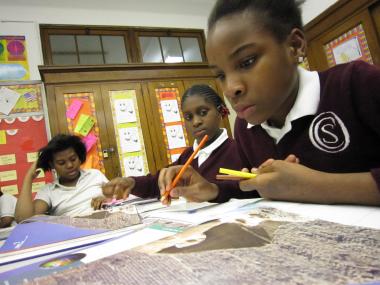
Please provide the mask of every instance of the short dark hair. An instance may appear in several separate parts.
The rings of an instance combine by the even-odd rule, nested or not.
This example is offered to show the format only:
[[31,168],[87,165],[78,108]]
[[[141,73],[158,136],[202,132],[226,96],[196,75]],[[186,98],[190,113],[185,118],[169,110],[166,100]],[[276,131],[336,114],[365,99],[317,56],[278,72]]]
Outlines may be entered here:
[[49,171],[52,169],[51,165],[53,161],[54,155],[55,153],[66,150],[66,149],[73,148],[75,152],[78,156],[81,163],[86,162],[86,148],[84,144],[79,137],[74,135],[58,134],[49,141],[47,145],[39,150],[39,155],[37,164],[37,168],[41,168],[45,171]]
[[198,96],[202,97],[208,102],[214,105],[215,107],[222,116],[223,117],[229,113],[228,109],[225,103],[215,90],[208,85],[204,84],[196,84],[187,89],[184,93],[181,100],[181,108],[189,96]]
[[293,28],[297,28],[303,31],[303,27],[300,7],[304,0],[218,0],[214,6],[212,11],[209,16],[208,23],[208,30],[210,31],[215,25],[217,21],[226,16],[246,12],[250,12],[258,16],[262,22],[263,27],[270,31],[281,43],[289,35]]

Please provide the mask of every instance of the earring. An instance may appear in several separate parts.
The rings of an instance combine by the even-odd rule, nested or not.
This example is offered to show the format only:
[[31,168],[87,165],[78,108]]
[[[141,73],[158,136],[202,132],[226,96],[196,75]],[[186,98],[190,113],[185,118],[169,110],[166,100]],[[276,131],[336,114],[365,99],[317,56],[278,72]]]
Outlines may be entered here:
[[303,56],[299,56],[298,59],[298,63],[302,63],[304,61],[304,57]]

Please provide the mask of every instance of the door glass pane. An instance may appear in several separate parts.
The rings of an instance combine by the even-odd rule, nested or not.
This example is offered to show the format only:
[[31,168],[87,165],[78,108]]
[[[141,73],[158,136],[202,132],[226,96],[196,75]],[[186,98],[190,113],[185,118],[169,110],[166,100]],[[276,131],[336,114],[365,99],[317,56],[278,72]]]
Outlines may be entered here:
[[49,37],[52,55],[53,64],[58,65],[67,65],[78,64],[75,40],[74,36],[70,35],[50,35]]
[[152,63],[157,62],[163,62],[159,41],[157,37],[139,37],[140,44],[142,56],[143,58],[143,62],[148,62]]
[[169,63],[182,62],[184,61],[182,56],[181,47],[180,49],[179,39],[176,37],[160,37],[161,42],[163,51],[164,59],[165,63]]
[[103,59],[103,55],[101,47],[100,38],[99,36],[90,36],[87,35],[83,36],[77,36],[78,49],[79,53],[79,58],[80,64],[84,65],[87,64],[102,64],[104,63]]
[[197,38],[189,38],[181,37],[180,39],[183,51],[184,59],[185,57],[185,62],[202,62],[202,58],[200,50],[199,43]]
[[124,37],[120,36],[102,36],[102,41],[104,53],[105,61],[106,64],[120,64],[127,63],[128,61],[124,39]]

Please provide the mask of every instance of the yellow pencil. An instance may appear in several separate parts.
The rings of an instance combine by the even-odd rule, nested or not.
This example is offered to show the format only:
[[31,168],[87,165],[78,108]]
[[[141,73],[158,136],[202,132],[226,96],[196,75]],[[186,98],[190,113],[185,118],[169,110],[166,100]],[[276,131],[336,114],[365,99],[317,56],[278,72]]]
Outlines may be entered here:
[[235,177],[239,177],[243,179],[247,179],[254,178],[258,175],[254,173],[252,173],[244,172],[240,171],[223,168],[221,168],[220,167],[219,172],[223,174],[227,174],[232,176]]

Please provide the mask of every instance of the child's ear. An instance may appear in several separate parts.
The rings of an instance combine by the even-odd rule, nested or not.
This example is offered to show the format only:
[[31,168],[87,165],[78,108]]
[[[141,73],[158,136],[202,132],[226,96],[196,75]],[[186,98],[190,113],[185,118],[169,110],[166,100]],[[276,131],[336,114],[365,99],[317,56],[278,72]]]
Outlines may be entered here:
[[297,28],[294,28],[291,32],[288,38],[288,42],[290,47],[291,55],[294,60],[295,63],[299,63],[300,59],[300,58],[304,58],[306,55],[307,43],[305,37],[305,35],[303,31]]

